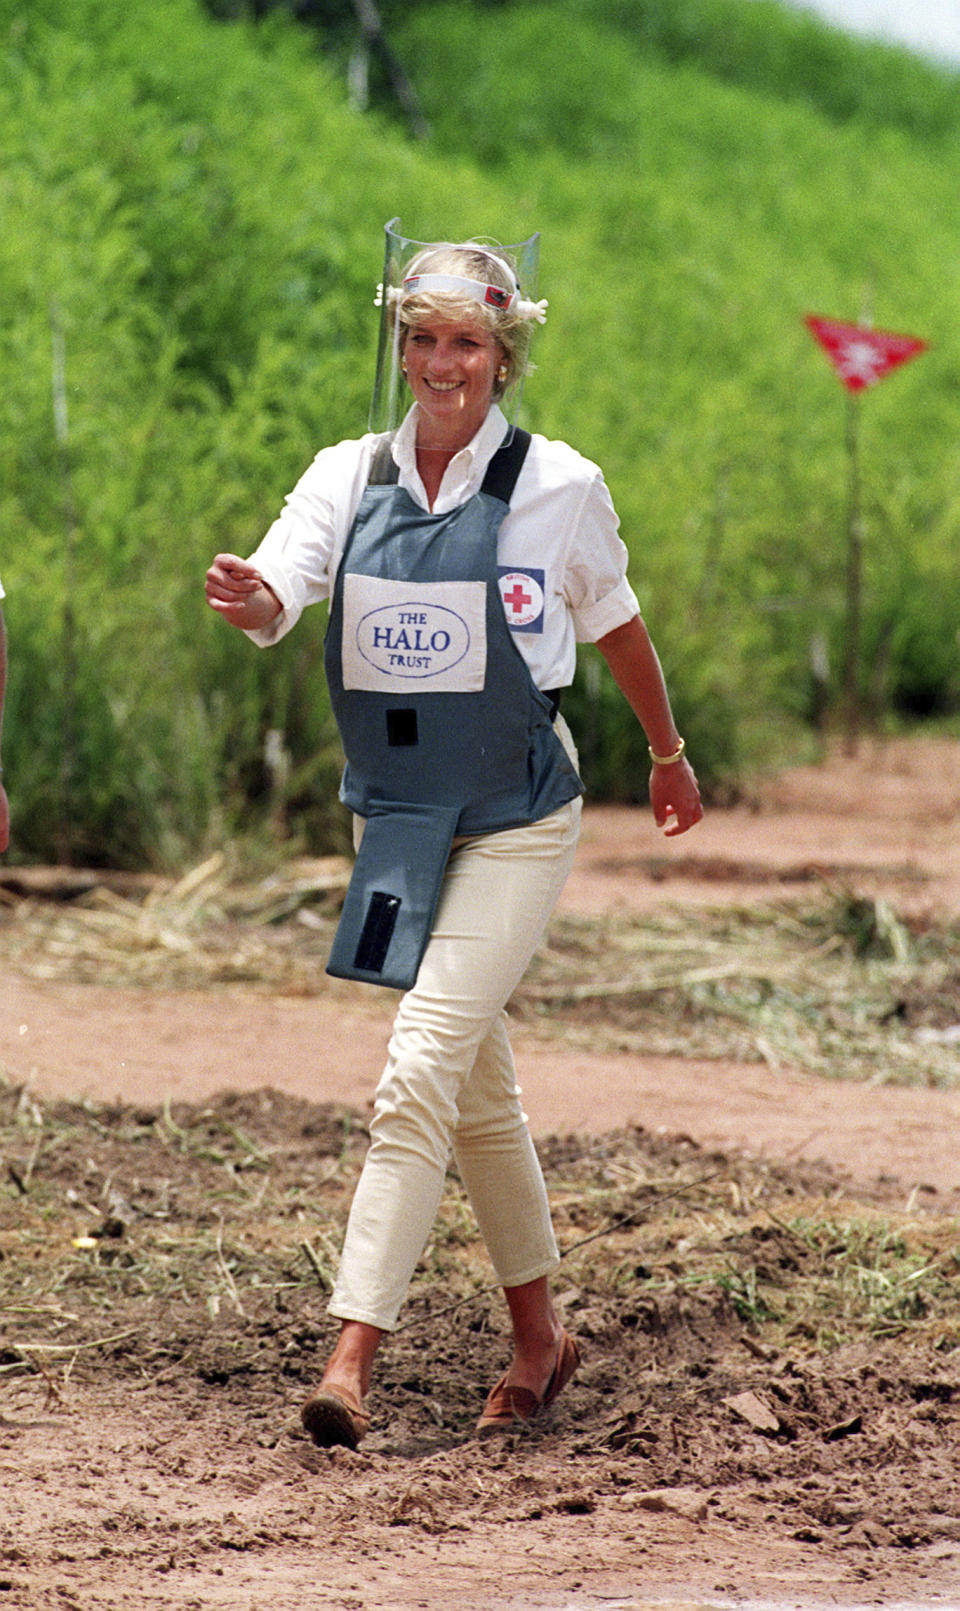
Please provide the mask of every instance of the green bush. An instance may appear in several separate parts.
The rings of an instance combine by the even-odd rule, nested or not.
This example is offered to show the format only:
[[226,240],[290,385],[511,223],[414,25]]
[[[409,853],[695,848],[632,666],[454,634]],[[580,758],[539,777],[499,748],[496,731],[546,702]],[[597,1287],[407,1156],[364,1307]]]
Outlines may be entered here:
[[[262,654],[204,607],[202,574],[217,549],[250,551],[319,445],[363,431],[371,384],[383,223],[396,213],[418,238],[479,233],[510,241],[543,230],[541,291],[551,302],[523,402],[529,426],[567,439],[603,466],[620,513],[635,585],[668,674],[680,724],[708,791],[733,787],[739,768],[776,756],[783,731],[808,729],[820,693],[810,685],[811,645],[826,642],[834,707],[845,645],[846,400],[801,322],[813,310],[923,333],[932,348],[860,403],[865,565],[861,684],[875,718],[957,714],[960,577],[955,563],[960,410],[955,335],[958,319],[956,81],[894,53],[852,43],[757,0],[383,6],[393,44],[413,77],[434,131],[430,142],[412,141],[399,118],[352,107],[338,69],[343,38],[325,9],[319,34],[278,11],[264,20],[213,21],[194,0],[0,0],[0,205],[13,226],[0,232],[0,557],[12,661],[4,748],[14,813],[14,856],[180,866],[226,834],[283,820],[296,841],[318,849],[343,841],[334,795],[340,755],[321,670],[322,612],[312,611],[283,645]],[[594,796],[645,798],[646,744],[588,651],[568,701]],[[266,753],[274,733],[290,759],[281,801]]]

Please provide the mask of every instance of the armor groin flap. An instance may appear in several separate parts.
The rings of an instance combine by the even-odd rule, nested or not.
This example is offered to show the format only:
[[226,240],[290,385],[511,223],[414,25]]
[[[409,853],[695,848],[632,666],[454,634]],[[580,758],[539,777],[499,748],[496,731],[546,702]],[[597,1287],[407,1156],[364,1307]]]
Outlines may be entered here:
[[373,804],[364,831],[326,971],[332,975],[406,990],[413,986],[430,933],[459,814],[460,808],[383,801]]

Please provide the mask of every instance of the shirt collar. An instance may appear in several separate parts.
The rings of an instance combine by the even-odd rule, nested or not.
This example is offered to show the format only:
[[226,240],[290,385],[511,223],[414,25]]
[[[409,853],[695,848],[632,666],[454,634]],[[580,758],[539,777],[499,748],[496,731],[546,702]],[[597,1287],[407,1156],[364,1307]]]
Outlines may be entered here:
[[[444,484],[449,478],[463,484],[470,484],[470,490],[474,491],[485,473],[490,461],[508,433],[509,426],[506,416],[495,402],[490,407],[482,425],[470,442],[453,457],[444,478]],[[402,475],[410,479],[417,477],[416,460],[416,439],[418,404],[413,404],[396,433],[391,447],[392,455]]]

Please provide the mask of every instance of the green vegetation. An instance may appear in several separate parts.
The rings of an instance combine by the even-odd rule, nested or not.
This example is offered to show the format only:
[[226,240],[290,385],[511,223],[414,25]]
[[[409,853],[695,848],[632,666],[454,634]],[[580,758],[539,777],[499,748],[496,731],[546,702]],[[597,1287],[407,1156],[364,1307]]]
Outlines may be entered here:
[[[12,795],[15,857],[177,867],[281,807],[290,833],[314,849],[338,844],[338,748],[320,668],[321,611],[267,655],[227,629],[202,604],[202,571],[217,548],[250,551],[317,446],[363,429],[370,388],[381,225],[395,213],[417,237],[480,232],[509,241],[543,231],[541,290],[552,304],[524,401],[530,425],[570,440],[603,465],[620,512],[637,588],[664,659],[682,729],[706,783],[717,789],[746,766],[815,746],[811,643],[826,638],[835,701],[844,639],[844,395],[800,322],[812,310],[926,335],[932,351],[866,396],[862,406],[866,573],[862,689],[878,720],[955,717],[960,706],[957,660],[960,391],[957,384],[959,81],[896,52],[849,42],[764,0],[383,6],[383,14],[434,132],[418,143],[387,107],[362,114],[348,99],[333,7],[315,31],[276,11],[259,22],[213,20],[195,0],[0,0],[0,194],[6,226],[0,235],[0,518],[11,662],[4,754]],[[596,793],[643,797],[645,748],[587,654],[569,705]],[[267,732],[279,733],[291,764],[280,802],[264,757]]]

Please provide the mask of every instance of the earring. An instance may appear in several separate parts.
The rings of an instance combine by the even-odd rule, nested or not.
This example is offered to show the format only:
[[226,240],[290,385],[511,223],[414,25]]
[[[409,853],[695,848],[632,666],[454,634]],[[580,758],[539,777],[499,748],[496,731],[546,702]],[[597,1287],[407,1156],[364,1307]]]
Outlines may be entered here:
[[502,384],[506,380],[508,373],[508,367],[504,364],[499,367],[497,374],[498,383]]

